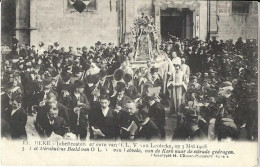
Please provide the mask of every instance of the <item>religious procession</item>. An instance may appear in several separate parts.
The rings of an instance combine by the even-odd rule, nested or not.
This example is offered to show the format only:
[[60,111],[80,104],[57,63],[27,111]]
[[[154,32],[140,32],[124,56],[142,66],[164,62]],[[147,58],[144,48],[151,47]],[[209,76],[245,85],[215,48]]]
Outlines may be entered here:
[[21,43],[13,35],[11,52],[2,56],[1,72],[1,130],[2,138],[13,140],[26,140],[32,137],[32,132],[41,139],[60,140],[109,140],[116,141],[177,140],[206,140],[211,141],[236,140],[257,141],[258,123],[258,83],[258,59],[256,39],[244,39],[240,37],[237,41],[229,40],[225,41],[216,37],[206,40],[202,40],[197,37],[186,39],[182,39],[168,32],[166,39],[160,39],[160,32],[155,25],[153,18],[142,13],[134,22],[131,28],[132,39],[127,43],[121,43],[117,45],[112,42],[108,43],[97,41],[94,46],[64,47],[58,42],[50,44],[46,41],[39,42],[38,46]]

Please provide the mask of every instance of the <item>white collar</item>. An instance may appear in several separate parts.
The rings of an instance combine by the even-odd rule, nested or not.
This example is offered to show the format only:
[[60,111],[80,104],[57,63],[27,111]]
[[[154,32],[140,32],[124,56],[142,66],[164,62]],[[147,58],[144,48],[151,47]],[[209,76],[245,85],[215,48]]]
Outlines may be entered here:
[[49,93],[50,91],[50,89],[48,89],[44,90],[45,93]]
[[148,116],[147,118],[145,118],[142,124],[143,126],[147,124],[150,119]]
[[80,93],[78,93],[74,92],[74,94],[78,100],[80,97]]
[[15,113],[17,113],[15,112],[21,108],[20,106],[19,108],[18,108],[14,110],[12,110],[11,115],[11,116]]
[[105,117],[106,117],[109,110],[109,107],[108,107],[104,109],[102,109],[102,112]]
[[47,117],[50,124],[53,125],[54,124],[54,120],[50,120],[50,118],[48,114],[47,113]]
[[154,103],[155,105],[155,100],[151,100],[153,101],[149,102],[149,104],[151,107]]

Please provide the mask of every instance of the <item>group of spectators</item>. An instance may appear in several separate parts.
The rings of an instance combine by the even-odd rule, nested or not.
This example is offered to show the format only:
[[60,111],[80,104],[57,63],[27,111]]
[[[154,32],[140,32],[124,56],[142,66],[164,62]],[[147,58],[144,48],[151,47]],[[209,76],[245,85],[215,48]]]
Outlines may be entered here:
[[170,108],[170,116],[177,119],[177,126],[173,133],[173,139],[188,140],[206,138],[210,140],[235,139],[242,139],[255,140],[257,136],[257,64],[258,60],[256,40],[248,40],[244,43],[241,37],[234,45],[232,39],[224,42],[213,37],[210,41],[202,41],[197,38],[182,40],[172,37],[162,42],[160,49],[157,53],[166,55],[167,75],[162,74],[153,60],[147,61],[147,67],[142,70],[141,76],[138,69],[131,68],[134,60],[135,48],[128,44],[121,44],[117,47],[112,43],[95,42],[95,46],[78,48],[69,47],[68,51],[57,42],[46,48],[44,42],[39,43],[39,47],[15,44],[10,54],[4,56],[2,60],[2,84],[1,107],[2,137],[17,139],[27,139],[27,134],[25,128],[28,116],[36,116],[34,127],[42,138],[48,138],[56,135],[68,139],[75,139],[86,140],[88,132],[90,140],[138,140],[165,139],[165,109]]

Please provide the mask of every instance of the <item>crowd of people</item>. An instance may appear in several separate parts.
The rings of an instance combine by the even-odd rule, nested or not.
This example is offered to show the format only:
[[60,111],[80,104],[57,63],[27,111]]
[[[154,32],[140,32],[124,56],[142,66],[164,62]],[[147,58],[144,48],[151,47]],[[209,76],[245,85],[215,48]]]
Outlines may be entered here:
[[112,43],[95,42],[95,46],[78,48],[69,47],[68,51],[57,42],[46,47],[43,41],[37,47],[15,43],[10,54],[4,57],[2,63],[2,76],[1,113],[2,137],[14,139],[27,139],[27,134],[25,129],[27,118],[36,115],[34,126],[41,138],[47,138],[57,135],[69,139],[75,139],[86,140],[88,131],[90,140],[144,140],[159,139],[163,140],[166,138],[165,125],[166,114],[165,109],[170,108],[170,116],[177,120],[177,126],[172,133],[172,140],[190,140],[199,139],[218,140],[229,139],[236,140],[240,139],[257,140],[257,82],[258,64],[257,45],[256,40],[248,40],[244,41],[240,37],[234,45],[232,40],[218,41],[215,37],[207,41],[200,40],[196,37],[192,39],[182,40],[170,35],[168,40],[163,41],[157,53],[167,55],[165,60],[168,67],[163,75],[153,61],[148,59],[146,68],[142,70],[141,76],[138,69],[131,68],[136,47],[126,44],[116,46]]

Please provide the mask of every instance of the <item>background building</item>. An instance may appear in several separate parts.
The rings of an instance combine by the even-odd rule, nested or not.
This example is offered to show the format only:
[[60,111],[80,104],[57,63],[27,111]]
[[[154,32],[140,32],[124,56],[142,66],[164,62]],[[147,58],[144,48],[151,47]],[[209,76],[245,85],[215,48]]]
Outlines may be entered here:
[[53,43],[59,41],[63,47],[74,46],[85,46],[93,45],[96,41],[120,43],[121,42],[128,42],[131,38],[130,26],[133,25],[135,18],[139,16],[143,13],[154,17],[156,25],[161,32],[162,39],[166,37],[168,32],[181,38],[191,38],[197,36],[201,39],[205,40],[211,36],[216,36],[224,40],[231,39],[235,40],[240,36],[245,39],[255,38],[258,30],[258,9],[257,2],[242,1],[223,1],[171,0],[92,0],[85,10],[81,13],[78,12],[70,5],[69,0],[2,0],[1,11],[1,15],[2,45],[11,45],[11,36],[15,35],[19,42],[23,44],[37,45],[41,41]]

